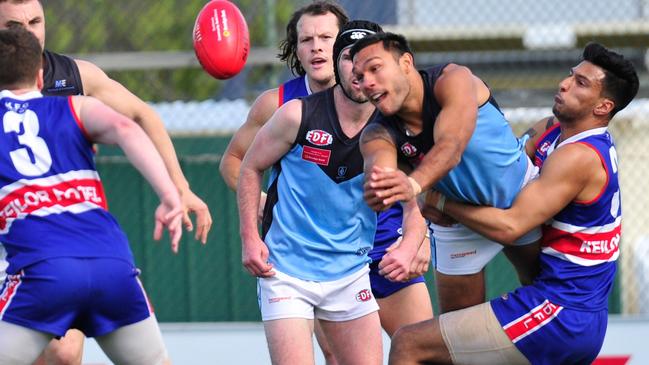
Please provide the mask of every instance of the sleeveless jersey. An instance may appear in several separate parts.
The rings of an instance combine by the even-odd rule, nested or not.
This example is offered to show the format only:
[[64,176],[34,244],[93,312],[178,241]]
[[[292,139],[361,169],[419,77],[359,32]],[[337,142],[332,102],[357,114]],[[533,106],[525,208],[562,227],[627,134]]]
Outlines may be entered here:
[[76,63],[72,58],[52,52],[45,49],[43,53],[44,63],[44,85],[41,92],[45,95],[53,96],[83,95],[84,91],[78,67]]
[[[528,160],[524,151],[525,140],[519,140],[514,134],[494,98],[490,97],[488,101],[479,107],[475,129],[461,157],[461,162],[436,184],[434,188],[453,200],[481,205],[486,205],[505,208],[510,206],[523,185],[528,165]],[[423,129],[417,136],[409,136],[406,132],[397,116],[380,116],[376,120],[389,130],[397,146],[399,162],[409,164],[413,169],[418,165],[423,157],[434,145],[434,124],[441,109],[433,94],[434,85],[447,64],[442,64],[420,72],[424,83]]]
[[0,107],[4,128],[0,136],[0,217],[0,240],[6,249],[9,266],[6,272],[13,274],[33,263],[53,257],[105,257],[122,259],[132,263],[133,259],[126,237],[115,220],[107,211],[103,187],[95,167],[92,146],[85,136],[82,125],[72,109],[70,97],[43,97],[38,91],[18,96],[6,90],[0,93]]
[[302,76],[290,80],[280,85],[278,89],[279,94],[278,103],[278,107],[293,99],[304,97],[312,94],[307,82],[306,76]]
[[[402,233],[401,227],[402,225],[402,208],[400,204],[396,204],[384,211],[378,214],[377,230],[375,236],[374,245],[369,255],[373,262],[380,261],[385,253],[386,249],[397,240]],[[290,100],[307,96],[311,94],[311,92],[305,75],[288,81],[279,86],[279,104],[280,106]],[[273,169],[270,176],[270,181],[273,181],[277,172]]]
[[275,169],[278,173],[269,190],[264,216],[263,229],[264,239],[270,251],[269,261],[280,271],[303,280],[328,281],[339,279],[359,270],[370,261],[367,254],[371,248],[376,228],[376,215],[363,200],[363,162],[359,147],[359,134],[349,139],[343,132],[334,107],[333,87],[302,99],[302,119],[296,139],[290,151],[276,164]]
[[[616,267],[615,262],[619,254],[618,248],[621,236],[621,203],[617,164],[617,153],[611,136],[605,127],[586,131],[567,139],[560,144],[579,143],[591,148],[598,154],[607,174],[607,182],[598,196],[590,201],[572,202],[543,226],[541,270],[537,285],[548,293],[548,298],[564,306],[584,310],[598,310],[607,308],[608,296],[612,288]],[[554,151],[560,132],[559,125],[555,125],[542,136],[537,143],[536,162],[540,168],[548,155]]]
[[[621,215],[616,152],[611,136],[604,127],[585,131],[570,138],[559,144],[580,143],[591,148],[598,154],[607,174],[607,182],[597,197],[587,202],[573,201],[545,224],[540,258],[541,272],[532,285],[520,287],[513,292],[491,301],[492,308],[507,335],[533,365],[569,364],[591,364],[601,349],[606,331],[608,314],[607,298],[612,288],[621,230]],[[543,134],[536,145],[535,164],[540,168],[548,156],[556,149],[560,132],[559,125],[555,125]]]

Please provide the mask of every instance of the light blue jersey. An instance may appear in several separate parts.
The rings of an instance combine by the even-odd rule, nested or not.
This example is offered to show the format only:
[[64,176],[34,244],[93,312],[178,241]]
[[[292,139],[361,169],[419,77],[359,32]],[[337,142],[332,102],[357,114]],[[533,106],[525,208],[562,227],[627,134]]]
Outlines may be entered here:
[[372,247],[376,228],[377,216],[363,200],[363,163],[358,144],[359,133],[352,138],[346,137],[342,131],[334,107],[333,88],[302,99],[302,122],[294,145],[275,167],[278,173],[269,190],[264,219],[264,240],[270,251],[269,261],[280,271],[302,280],[325,281],[340,279],[361,269],[370,262],[368,253]]
[[[479,107],[475,129],[461,157],[461,161],[443,178],[435,185],[435,189],[454,200],[480,205],[486,205],[504,208],[510,207],[523,185],[530,162],[525,152],[525,140],[518,140],[494,99],[490,97],[488,101]],[[397,146],[400,161],[407,163],[415,168],[434,144],[434,123],[441,109],[435,99],[432,91],[436,80],[446,65],[441,65],[421,72],[425,89],[422,132],[415,136],[410,136],[405,133],[397,117],[380,117],[376,120],[388,129],[393,137]]]

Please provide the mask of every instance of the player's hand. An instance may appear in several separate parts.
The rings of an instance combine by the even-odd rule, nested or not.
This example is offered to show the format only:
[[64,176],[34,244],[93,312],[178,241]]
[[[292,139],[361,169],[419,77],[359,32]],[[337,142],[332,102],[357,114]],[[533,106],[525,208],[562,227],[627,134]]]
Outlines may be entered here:
[[420,245],[416,255],[411,264],[410,272],[411,274],[409,279],[415,278],[425,274],[428,270],[430,264],[431,258],[431,251],[430,238],[426,235]]
[[398,282],[403,282],[409,280],[411,277],[411,264],[416,255],[416,251],[410,250],[411,246],[401,244],[402,236],[397,241],[388,248],[379,265],[379,274],[391,281]]
[[413,199],[417,192],[414,191],[411,182],[406,174],[400,170],[387,169],[376,166],[374,166],[366,183],[366,191],[368,187],[372,191],[376,199],[380,201],[382,205],[388,207],[399,201],[409,201]]
[[275,275],[272,264],[268,263],[269,251],[265,243],[257,237],[253,238],[247,239],[242,238],[242,262],[245,269],[252,275],[256,277],[267,278]]
[[163,232],[163,227],[167,227],[170,236],[171,244],[171,248],[174,253],[178,252],[179,243],[182,235],[182,224],[183,210],[181,204],[179,195],[174,190],[174,194],[170,194],[161,198],[161,202],[155,212],[154,240],[161,240]]
[[261,193],[259,205],[258,214],[258,222],[261,223],[262,223],[263,219],[264,208],[266,203],[267,198],[267,194],[266,193],[262,191]]
[[442,194],[434,190],[430,190],[420,195],[417,200],[420,210],[423,216],[431,222],[437,225],[442,226],[449,227],[457,223],[457,221],[451,217],[437,210],[436,206],[439,199]]
[[183,215],[182,220],[186,230],[189,232],[193,231],[194,226],[190,217],[189,213],[192,212],[196,215],[196,224],[197,228],[194,236],[196,240],[200,240],[202,244],[206,244],[208,234],[211,228],[212,223],[212,219],[207,205],[189,189],[187,189],[182,192],[181,196],[183,209]]

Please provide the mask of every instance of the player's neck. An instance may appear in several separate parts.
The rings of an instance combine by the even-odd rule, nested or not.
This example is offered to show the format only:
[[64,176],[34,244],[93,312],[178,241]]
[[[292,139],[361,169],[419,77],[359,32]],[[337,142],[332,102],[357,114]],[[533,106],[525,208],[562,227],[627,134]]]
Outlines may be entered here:
[[35,84],[34,86],[24,87],[10,87],[12,86],[6,87],[0,87],[0,90],[7,90],[9,91],[15,95],[21,95],[36,91],[40,91],[36,86]]
[[376,108],[369,102],[362,103],[358,103],[348,98],[344,93],[341,86],[337,85],[334,89],[334,99],[336,111],[343,132],[350,138],[356,135],[361,128],[365,125]]
[[568,122],[562,121],[559,122],[561,132],[559,137],[558,144],[565,140],[583,132],[588,130],[600,128],[608,126],[608,120],[602,120],[594,118],[584,118]]
[[309,88],[311,91],[311,93],[316,93],[327,89],[335,85],[335,79],[331,78],[331,79],[325,82],[316,81],[308,76],[307,77],[307,81]]
[[420,74],[417,72],[409,76],[410,82],[410,90],[403,103],[401,109],[397,112],[397,116],[402,120],[408,130],[415,135],[419,134],[423,128],[423,120],[424,92],[424,84]]

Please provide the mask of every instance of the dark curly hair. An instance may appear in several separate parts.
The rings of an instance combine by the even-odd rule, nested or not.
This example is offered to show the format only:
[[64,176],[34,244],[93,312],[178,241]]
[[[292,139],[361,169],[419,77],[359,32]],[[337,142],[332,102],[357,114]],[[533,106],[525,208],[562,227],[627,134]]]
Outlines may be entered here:
[[616,105],[610,114],[611,118],[619,111],[625,108],[637,94],[639,86],[639,80],[634,65],[628,60],[621,55],[608,49],[599,43],[592,42],[587,44],[583,52],[583,59],[603,69],[605,75],[602,92],[604,96],[613,100]]
[[286,38],[280,44],[280,52],[278,56],[282,62],[283,60],[291,70],[294,75],[304,76],[305,72],[297,56],[297,47],[298,41],[297,24],[301,17],[306,14],[311,15],[324,15],[328,13],[334,14],[338,20],[338,28],[342,27],[343,24],[347,23],[349,19],[344,9],[337,3],[327,0],[316,1],[297,10],[293,14],[286,28]]

